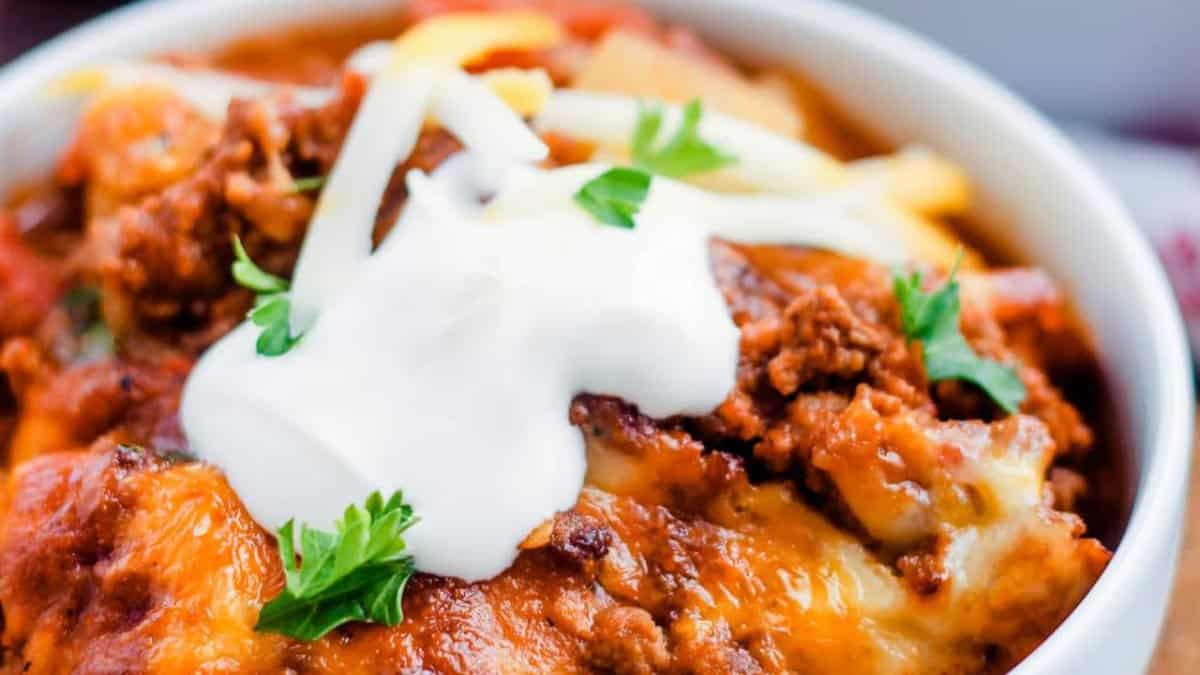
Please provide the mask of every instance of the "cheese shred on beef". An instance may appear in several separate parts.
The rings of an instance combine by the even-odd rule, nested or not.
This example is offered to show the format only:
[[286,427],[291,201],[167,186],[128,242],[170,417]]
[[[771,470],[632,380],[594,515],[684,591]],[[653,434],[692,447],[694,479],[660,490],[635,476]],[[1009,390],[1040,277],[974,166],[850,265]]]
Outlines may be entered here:
[[[252,520],[218,469],[189,459],[176,417],[180,390],[198,354],[242,320],[253,298],[229,278],[234,233],[267,272],[290,273],[314,207],[314,196],[289,189],[294,178],[327,175],[365,88],[363,77],[349,73],[324,106],[302,107],[285,92],[232,103],[223,121],[200,119],[166,91],[140,88],[111,93],[92,106],[50,186],[16,197],[0,214],[0,308],[0,350],[0,673],[391,672],[555,673],[999,673],[1026,656],[1067,616],[1100,575],[1111,553],[1086,532],[1081,510],[1112,491],[1091,472],[1097,436],[1058,385],[1097,368],[1060,289],[1035,268],[987,269],[976,259],[963,274],[963,335],[981,356],[1016,363],[1029,395],[1011,417],[966,383],[927,381],[919,347],[904,339],[889,269],[823,251],[712,242],[712,269],[741,337],[736,387],[718,408],[701,418],[650,419],[626,401],[584,394],[567,413],[587,440],[589,474],[577,504],[529,535],[514,565],[494,580],[472,583],[418,574],[404,593],[404,621],[394,628],[354,623],[311,643],[254,631],[258,612],[285,582],[272,537]],[[656,42],[655,59],[684,57],[729,79],[741,75],[687,32],[661,26],[636,9],[541,1],[570,33],[556,48],[496,53],[469,68],[542,68],[559,82],[570,78],[581,51],[614,26]],[[432,169],[460,148],[454,137],[428,124],[406,163],[397,168],[375,225],[380,240],[407,196],[402,177],[409,168]],[[99,359],[79,359],[79,329],[58,297],[77,285],[95,289],[116,351]],[[566,135],[546,134],[551,166],[584,161],[594,148]],[[422,17],[462,4],[441,0],[412,3]]]

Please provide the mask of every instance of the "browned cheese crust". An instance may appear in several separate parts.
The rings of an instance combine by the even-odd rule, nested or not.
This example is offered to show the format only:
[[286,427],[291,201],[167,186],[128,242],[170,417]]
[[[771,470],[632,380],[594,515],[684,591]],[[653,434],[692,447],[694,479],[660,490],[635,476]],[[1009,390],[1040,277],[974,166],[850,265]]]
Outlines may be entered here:
[[[1110,553],[1085,533],[1079,509],[1095,486],[1077,468],[1093,450],[1093,433],[1054,383],[1096,367],[1057,286],[1037,269],[1014,268],[963,275],[963,332],[979,354],[1019,363],[1029,395],[1018,415],[1005,416],[969,385],[926,382],[919,349],[902,337],[890,270],[831,254],[794,248],[712,244],[712,269],[742,336],[736,388],[718,409],[703,418],[653,420],[622,401],[582,394],[566,412],[588,440],[589,474],[578,503],[531,534],[514,566],[494,580],[473,584],[419,574],[404,595],[405,622],[394,628],[350,624],[311,644],[253,631],[259,609],[284,583],[272,537],[252,520],[217,468],[188,460],[176,417],[180,389],[197,354],[239,322],[252,298],[229,279],[230,235],[239,234],[255,260],[274,273],[290,272],[315,198],[287,190],[293,177],[327,174],[365,85],[351,75],[332,104],[314,111],[293,106],[286,96],[234,103],[224,127],[191,116],[167,93],[147,89],[93,107],[51,187],[31,192],[0,213],[0,531],[0,673],[81,673],[547,673],[966,673],[1001,672],[1028,653],[1069,613],[1104,568]],[[77,334],[57,298],[76,283],[99,287],[103,313],[117,340],[115,357],[80,360]],[[427,131],[406,167],[432,168],[459,146],[442,132]],[[145,159],[129,149],[151,136],[168,145],[171,161]],[[558,164],[587,156],[571,138],[547,138]],[[387,223],[406,197],[396,180],[380,210]],[[154,450],[119,449],[120,442]]]

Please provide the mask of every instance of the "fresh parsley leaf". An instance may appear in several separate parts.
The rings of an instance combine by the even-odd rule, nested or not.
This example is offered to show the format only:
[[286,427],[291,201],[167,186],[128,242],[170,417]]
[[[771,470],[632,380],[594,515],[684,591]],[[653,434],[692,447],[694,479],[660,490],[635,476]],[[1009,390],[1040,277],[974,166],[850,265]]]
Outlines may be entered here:
[[633,216],[637,214],[648,193],[653,174],[676,178],[717,169],[736,161],[734,157],[723,152],[701,139],[697,129],[704,111],[698,98],[684,106],[680,127],[661,149],[652,148],[662,126],[663,114],[661,107],[641,106],[631,143],[634,168],[613,168],[586,183],[574,196],[576,202],[602,223],[630,229],[635,227]]
[[652,177],[644,171],[630,168],[613,168],[585,183],[574,196],[575,201],[599,221],[607,224],[630,229],[635,227],[633,216],[637,214],[648,193]]
[[285,589],[262,608],[255,630],[278,633],[302,640],[316,640],[342,624],[352,621],[365,621],[394,626],[403,619],[402,596],[407,582],[414,572],[411,557],[407,556],[403,533],[418,521],[409,505],[404,502],[402,493],[398,491],[385,503],[378,492],[373,493],[363,506],[350,505],[335,526],[335,532],[316,531],[303,525],[300,532],[301,562],[296,564],[294,521],[289,521],[277,531],[277,543],[285,575]]
[[79,349],[75,363],[88,363],[112,357],[116,350],[115,337],[105,322],[101,319],[96,319],[79,336]]
[[73,358],[73,363],[87,363],[111,357],[115,352],[115,338],[103,319],[100,294],[96,288],[88,285],[80,285],[72,288],[64,295],[60,303],[70,319],[74,334],[78,337],[77,350]]
[[325,176],[314,176],[294,179],[289,191],[295,193],[299,193],[318,190],[323,187],[326,180]]
[[262,270],[250,259],[239,238],[235,234],[232,240],[236,259],[232,266],[232,275],[238,284],[257,293],[255,305],[247,315],[254,324],[264,329],[255,343],[257,353],[264,356],[276,356],[286,353],[300,340],[300,336],[292,337],[290,325],[290,300],[286,294],[289,289],[288,281]]
[[61,306],[65,309],[72,319],[84,322],[93,318],[98,312],[101,298],[98,289],[89,285],[78,285],[73,287],[64,295],[60,301]]
[[953,379],[968,381],[978,386],[999,406],[1008,413],[1015,413],[1026,395],[1026,390],[1015,369],[1002,363],[979,357],[970,347],[960,330],[960,307],[959,286],[956,277],[958,262],[956,262],[945,284],[938,290],[928,293],[921,290],[922,278],[919,272],[913,272],[907,276],[898,271],[893,278],[893,289],[900,306],[902,328],[908,340],[921,341],[926,372],[930,381]]
[[235,280],[239,285],[259,293],[275,293],[287,291],[289,286],[287,281],[277,276],[267,273],[257,266],[249,257],[238,236],[234,235],[232,240],[235,254],[235,260],[232,266],[232,273]]
[[290,301],[286,295],[282,293],[269,294],[257,296],[254,307],[250,310],[247,316],[254,324],[264,328],[287,319],[290,313]]
[[290,350],[294,345],[298,343],[300,338],[291,336],[289,323],[287,319],[267,325],[256,341],[256,351],[259,355],[271,357],[282,355]]
[[680,126],[673,136],[659,149],[652,148],[662,125],[662,108],[643,106],[639,113],[632,143],[632,154],[635,166],[659,175],[675,178],[716,170],[735,162],[736,158],[703,140],[699,134],[698,127],[703,114],[702,104],[697,98],[684,105]]

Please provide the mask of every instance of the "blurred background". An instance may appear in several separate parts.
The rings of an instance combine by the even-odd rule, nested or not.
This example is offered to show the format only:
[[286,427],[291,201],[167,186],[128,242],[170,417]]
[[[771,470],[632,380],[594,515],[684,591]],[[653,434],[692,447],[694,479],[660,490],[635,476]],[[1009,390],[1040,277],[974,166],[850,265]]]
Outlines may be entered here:
[[49,37],[110,8],[125,3],[112,0],[0,0],[0,63],[5,63],[19,54]]
[[[1164,260],[1191,332],[1194,354],[1200,350],[1200,0],[855,0],[857,4],[901,23],[958,53],[1009,85],[1052,117],[1068,133],[1121,196]],[[55,34],[123,2],[115,0],[0,0],[0,65]],[[1200,596],[1200,536],[1189,536],[1180,566],[1175,604],[1151,674],[1160,675],[1200,672],[1200,604],[1190,599]],[[1188,521],[1200,524],[1200,499],[1192,499]],[[1193,496],[1200,496],[1200,474],[1193,472]]]
[[1005,0],[999,3],[982,0],[853,0],[857,4],[906,25],[971,60],[1011,86],[1052,116],[1175,141],[1200,141],[1200,4],[1192,0]]

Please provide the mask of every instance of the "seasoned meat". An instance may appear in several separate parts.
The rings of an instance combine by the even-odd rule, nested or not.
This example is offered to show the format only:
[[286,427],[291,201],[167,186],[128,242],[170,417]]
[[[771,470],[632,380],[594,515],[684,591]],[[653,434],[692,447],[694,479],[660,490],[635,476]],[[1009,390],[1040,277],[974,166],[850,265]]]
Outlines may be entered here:
[[[1066,615],[1102,570],[1109,553],[1083,534],[1082,520],[1051,507],[1064,488],[1047,483],[1047,470],[1059,450],[1048,425],[1033,413],[986,421],[944,419],[895,325],[895,310],[869,280],[887,276],[854,262],[863,275],[849,275],[826,254],[787,251],[787,271],[727,250],[713,258],[742,271],[716,270],[732,307],[762,307],[745,320],[739,388],[710,419],[653,420],[620,400],[582,395],[569,413],[589,442],[588,484],[575,507],[530,537],[515,565],[495,580],[477,584],[419,575],[405,594],[406,621],[394,628],[355,624],[309,644],[253,631],[258,608],[283,582],[269,535],[252,522],[216,469],[112,447],[114,440],[168,437],[180,376],[155,378],[118,364],[38,371],[10,366],[23,406],[19,434],[43,439],[20,443],[22,458],[5,488],[9,505],[0,525],[0,602],[4,609],[5,669],[35,672],[187,672],[216,667],[231,672],[731,672],[975,672],[1000,671],[1028,652]],[[119,395],[122,372],[139,384]]]
[[[1079,539],[1080,521],[1040,504],[988,503],[989,494],[965,493],[983,504],[939,504],[948,517],[935,540],[913,548],[895,567],[854,533],[832,526],[788,480],[751,484],[738,457],[710,451],[678,429],[663,426],[610,399],[583,398],[572,412],[590,438],[590,483],[575,508],[555,521],[553,530],[607,532],[607,547],[596,565],[581,565],[555,542],[525,551],[512,568],[493,581],[473,584],[421,575],[405,595],[406,620],[399,627],[351,626],[313,643],[296,643],[252,631],[257,608],[283,581],[268,535],[253,524],[217,471],[198,464],[172,464],[128,449],[49,454],[22,464],[10,480],[11,505],[0,529],[0,599],[5,609],[6,668],[34,672],[191,672],[217,663],[230,672],[376,672],[395,668],[405,672],[854,672],[906,673],[937,663],[941,672],[969,672],[1011,664],[1065,615],[1102,569],[1108,554],[1095,541]],[[945,451],[977,455],[1046,449],[1033,418],[1017,418],[996,428],[937,427]],[[996,447],[1014,435],[1035,447]],[[987,473],[973,477],[983,491],[991,487]],[[869,485],[880,484],[869,474],[858,478]]]
[[0,339],[32,331],[51,309],[61,289],[62,276],[58,267],[35,252],[22,239],[15,220],[0,212],[0,309]]
[[[167,91],[142,89],[114,92],[91,109],[46,198],[45,212],[63,213],[66,194],[86,213],[63,241],[42,251],[14,213],[0,212],[0,595],[0,673],[848,673],[1000,673],[1022,659],[1062,621],[1099,576],[1111,554],[1087,533],[1077,509],[1113,490],[1088,472],[1097,436],[1059,385],[1096,371],[1094,356],[1060,289],[1041,271],[1023,268],[962,272],[962,332],[977,353],[1015,365],[1029,393],[1017,414],[1006,416],[972,384],[928,381],[920,349],[903,336],[890,270],[861,260],[795,247],[711,243],[711,268],[741,337],[735,387],[713,412],[693,418],[651,419],[628,402],[584,392],[564,412],[586,440],[589,473],[577,503],[528,535],[513,566],[480,584],[418,573],[404,592],[404,621],[394,628],[354,622],[308,643],[254,630],[260,609],[285,584],[273,537],[253,521],[217,467],[189,460],[177,418],[180,392],[197,354],[241,321],[253,298],[230,279],[231,235],[239,235],[255,260],[271,273],[286,275],[294,264],[317,195],[292,189],[294,179],[328,175],[364,92],[364,79],[350,73],[326,107],[301,109],[286,94],[233,102],[222,124],[202,118]],[[636,33],[732,72],[734,68],[684,30],[663,26],[640,10],[572,0],[422,0],[411,4],[409,19],[460,9],[535,5],[560,18],[572,36],[551,52],[498,52],[468,68],[544,67],[560,82],[578,72],[580,50],[615,28]],[[63,295],[76,284],[98,287],[104,322],[116,336],[113,351],[87,361],[74,359]],[[429,125],[394,177],[376,218],[376,242],[386,234],[407,197],[402,177],[408,168],[433,169],[461,147],[449,133]],[[561,135],[548,138],[551,166],[585,161],[594,148]],[[331,72],[327,58],[310,69],[323,82]]]

